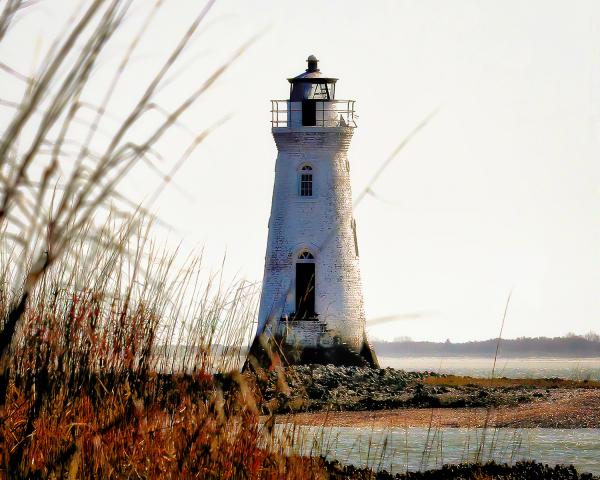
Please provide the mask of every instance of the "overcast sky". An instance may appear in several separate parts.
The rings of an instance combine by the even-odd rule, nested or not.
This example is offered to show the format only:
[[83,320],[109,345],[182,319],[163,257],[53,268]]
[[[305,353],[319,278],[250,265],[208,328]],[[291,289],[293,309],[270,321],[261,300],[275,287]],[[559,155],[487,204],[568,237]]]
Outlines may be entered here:
[[[356,100],[358,125],[350,151],[353,192],[356,196],[388,155],[429,112],[438,107],[439,112],[397,157],[356,211],[366,309],[368,319],[399,315],[397,320],[370,327],[371,336],[384,339],[405,336],[422,339],[459,341],[497,336],[508,292],[514,290],[504,331],[506,337],[550,335],[600,330],[600,42],[600,2],[590,1],[341,1],[224,0],[217,3],[159,97],[161,104],[170,109],[255,34],[262,34],[182,120],[196,134],[228,114],[234,116],[212,133],[182,168],[153,209],[175,229],[155,231],[158,236],[189,246],[205,246],[206,263],[217,266],[226,250],[228,270],[256,281],[262,278],[276,151],[270,130],[270,99],[285,98],[290,87],[286,79],[303,71],[307,55],[316,54],[323,72],[339,78],[336,97]],[[126,80],[110,106],[110,111],[121,118],[202,5],[199,1],[168,0],[135,54]],[[26,74],[33,71],[78,1],[41,2],[23,16],[0,47],[1,60]],[[103,79],[117,64],[130,36],[140,24],[151,1],[136,3],[121,35],[112,42],[97,74],[99,97]],[[158,181],[154,173],[142,166],[122,186],[132,197],[143,200]],[[182,130],[170,136],[162,151],[173,151],[173,162],[191,138]],[[1,76],[3,91],[10,97],[10,79]]]

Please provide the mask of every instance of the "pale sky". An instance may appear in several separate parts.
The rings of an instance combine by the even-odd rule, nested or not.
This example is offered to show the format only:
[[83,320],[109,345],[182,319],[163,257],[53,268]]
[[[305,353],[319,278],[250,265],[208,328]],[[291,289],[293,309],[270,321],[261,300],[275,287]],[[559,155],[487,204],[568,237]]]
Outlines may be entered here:
[[[600,3],[593,1],[341,1],[223,0],[216,4],[159,98],[161,105],[171,109],[252,36],[262,34],[182,120],[195,134],[230,113],[233,117],[213,132],[175,176],[175,185],[167,188],[153,208],[174,230],[157,229],[155,235],[175,244],[183,238],[184,248],[204,246],[207,265],[218,266],[227,251],[227,272],[258,281],[262,279],[276,152],[270,129],[270,99],[286,98],[290,84],[285,79],[303,72],[307,55],[316,54],[323,72],[339,78],[336,97],[355,100],[359,120],[349,155],[353,189],[356,196],[387,156],[430,111],[439,107],[439,113],[408,145],[372,188],[378,198],[368,195],[356,211],[367,319],[401,315],[401,319],[369,328],[372,336],[383,340],[405,335],[418,339],[463,341],[497,336],[507,295],[513,291],[503,336],[508,337],[583,333],[600,328]],[[122,118],[148,81],[203,3],[193,0],[170,0],[166,4],[134,56],[127,78],[108,110]],[[0,47],[0,59],[23,73],[31,73],[78,1],[65,1],[40,3],[23,16]],[[130,38],[152,2],[138,1],[123,31],[110,46],[96,76],[99,97]],[[142,201],[157,183],[156,175],[141,165],[121,190]],[[163,141],[162,151],[173,155],[164,167],[166,172],[192,138],[180,129]],[[10,77],[1,74],[3,99],[14,94]]]

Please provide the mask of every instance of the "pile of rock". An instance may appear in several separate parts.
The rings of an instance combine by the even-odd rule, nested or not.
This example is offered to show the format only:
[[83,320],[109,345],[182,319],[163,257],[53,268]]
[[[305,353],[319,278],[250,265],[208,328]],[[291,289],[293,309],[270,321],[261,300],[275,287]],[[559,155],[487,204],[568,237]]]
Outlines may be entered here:
[[338,367],[331,365],[302,365],[269,372],[256,382],[262,398],[263,412],[268,413],[282,413],[330,410],[347,411],[356,411],[379,410],[406,407],[481,407],[519,404],[545,395],[544,391],[538,392],[512,388],[484,388],[474,385],[449,386],[441,385],[430,385],[422,381],[428,377],[444,377],[432,372],[408,372],[391,368],[379,369],[364,367]]
[[412,397],[411,391],[417,381],[430,373],[407,372],[390,368],[382,369],[374,369],[366,367],[336,367],[332,365],[289,366],[284,372],[274,371],[268,373],[266,382],[262,382],[261,392],[265,403],[271,402],[278,412],[295,411],[313,411],[326,409],[345,410],[366,410],[392,408],[404,405],[410,396]]

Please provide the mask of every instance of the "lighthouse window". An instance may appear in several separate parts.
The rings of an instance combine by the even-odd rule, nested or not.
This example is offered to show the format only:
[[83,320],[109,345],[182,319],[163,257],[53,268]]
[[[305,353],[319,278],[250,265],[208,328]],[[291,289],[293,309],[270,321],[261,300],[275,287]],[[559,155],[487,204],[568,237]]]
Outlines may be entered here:
[[321,100],[330,100],[330,94],[329,89],[327,84],[323,83],[324,84],[313,84],[311,91],[308,98],[312,99]]
[[308,166],[304,166],[301,171],[300,180],[300,195],[304,197],[309,197],[313,195],[313,182],[312,167]]

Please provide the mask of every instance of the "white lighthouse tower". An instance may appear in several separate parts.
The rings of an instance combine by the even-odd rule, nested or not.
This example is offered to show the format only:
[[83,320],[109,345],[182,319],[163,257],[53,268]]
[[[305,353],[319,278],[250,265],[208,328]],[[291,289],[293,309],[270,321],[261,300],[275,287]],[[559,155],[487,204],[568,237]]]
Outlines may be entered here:
[[275,177],[256,341],[252,349],[255,353],[259,343],[265,344],[264,340],[275,341],[279,352],[287,363],[331,363],[341,365],[377,365],[377,360],[366,338],[364,312],[355,221],[352,214],[352,200],[349,163],[347,153],[355,127],[354,100],[339,100],[335,98],[336,78],[327,77],[320,72],[317,59],[311,55],[305,72],[290,79],[290,99],[272,101],[272,131],[278,151],[275,169]]

